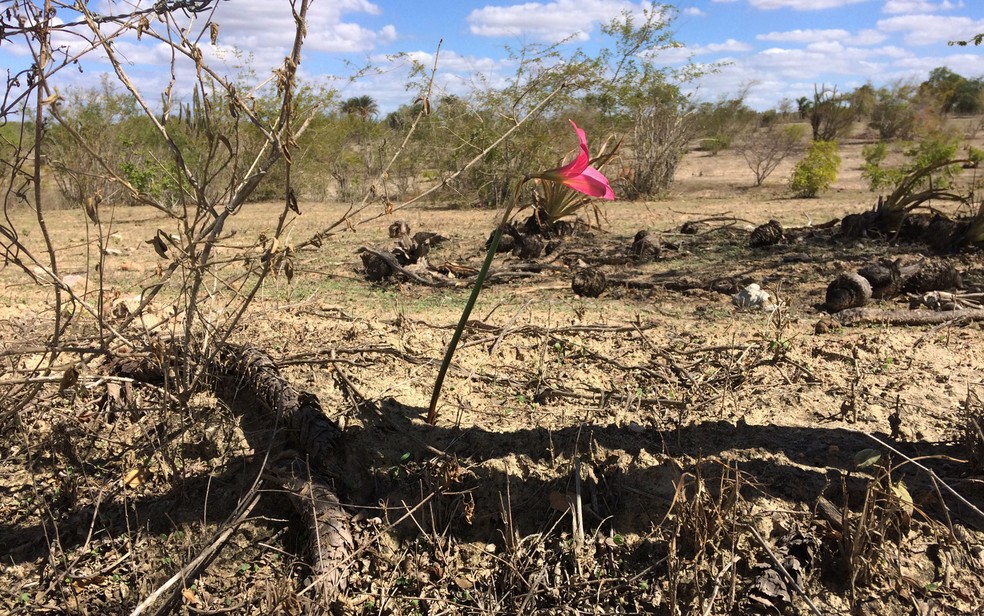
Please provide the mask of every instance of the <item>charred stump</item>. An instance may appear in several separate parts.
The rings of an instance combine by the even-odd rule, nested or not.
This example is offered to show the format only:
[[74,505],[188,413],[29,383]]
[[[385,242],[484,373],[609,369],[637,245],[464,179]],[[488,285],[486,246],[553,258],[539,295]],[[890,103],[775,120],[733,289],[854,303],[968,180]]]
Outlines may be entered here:
[[820,537],[810,531],[795,527],[780,539],[773,549],[773,554],[777,561],[756,562],[751,569],[758,574],[748,591],[745,613],[758,614],[775,614],[784,613],[793,606],[796,595],[805,585],[809,572],[820,562],[822,542]]
[[838,312],[846,309],[864,306],[872,298],[872,291],[871,286],[867,279],[856,273],[842,273],[828,285],[825,298],[825,308],[830,312]]
[[344,561],[354,550],[354,543],[349,528],[349,515],[342,507],[328,479],[342,439],[341,428],[323,412],[319,399],[314,394],[298,391],[284,379],[270,356],[252,347],[226,346],[219,354],[213,365],[216,378],[215,393],[233,409],[263,411],[269,422],[286,427],[289,443],[303,454],[303,459],[297,456],[283,468],[279,469],[281,482],[292,504],[304,521],[308,540],[307,550],[314,575],[323,598],[329,602],[346,587]]
[[544,248],[543,236],[532,234],[520,234],[514,244],[512,251],[513,255],[523,259],[533,259],[538,258],[542,255]]
[[877,262],[868,264],[859,269],[857,273],[868,281],[871,286],[871,299],[888,299],[898,294],[902,283],[902,274],[899,262],[882,259]]
[[774,245],[780,243],[784,237],[784,231],[782,225],[776,220],[772,219],[768,223],[758,226],[751,232],[749,240],[750,246],[757,247],[762,247]]
[[605,275],[602,271],[592,268],[584,268],[577,271],[574,275],[572,281],[572,289],[575,295],[594,298],[599,296],[607,289],[607,279]]
[[413,235],[413,240],[416,244],[421,245],[426,244],[432,247],[437,246],[449,240],[448,238],[437,233],[424,231],[419,231]]
[[[226,345],[209,362],[210,384],[216,396],[239,414],[252,415],[268,425],[272,434],[280,427],[288,445],[300,455],[284,449],[285,458],[270,467],[267,477],[280,484],[305,524],[304,533],[308,538],[307,550],[319,595],[318,605],[328,605],[346,588],[345,561],[354,552],[354,542],[349,527],[350,516],[341,505],[328,478],[334,474],[333,462],[337,459],[343,434],[337,424],[325,414],[317,397],[313,394],[296,390],[281,374],[270,356],[254,347]],[[160,383],[171,366],[180,365],[183,350],[176,345],[169,345],[164,362],[152,353],[142,359],[117,358],[106,366],[110,372],[145,382]],[[272,451],[271,460],[277,459],[279,451]]]
[[410,230],[409,224],[405,221],[401,220],[397,220],[388,227],[388,233],[390,238],[396,239],[409,234]]
[[681,234],[694,235],[699,233],[709,227],[706,223],[695,221],[687,221],[681,225],[680,232]]
[[[496,250],[497,253],[511,253],[517,244],[517,238],[519,234],[513,225],[509,225],[503,229],[503,232]],[[488,237],[485,243],[487,249],[491,244],[497,231],[493,230]]]
[[659,259],[661,254],[661,246],[658,238],[656,238],[647,230],[641,230],[636,233],[630,251],[637,262],[647,262]]
[[847,309],[864,307],[870,299],[889,299],[901,293],[920,294],[935,291],[952,291],[962,287],[961,275],[950,262],[942,260],[926,260],[903,266],[900,260],[882,259],[862,266],[856,273],[842,273],[827,287],[825,308],[832,313]]
[[573,235],[575,230],[575,224],[565,219],[552,220],[544,210],[538,209],[539,210],[527,218],[522,225],[522,231],[524,234],[537,235],[547,238],[569,237]]
[[952,291],[963,287],[962,277],[950,261],[940,260],[931,260],[920,264],[919,269],[905,280],[901,290],[906,293],[925,293],[931,291]]
[[966,232],[970,227],[969,221],[963,220],[955,221],[945,217],[937,215],[930,224],[927,233],[927,244],[939,254],[953,253],[967,244]]
[[393,271],[388,262],[382,257],[374,252],[370,252],[366,251],[361,254],[361,259],[363,263],[366,279],[372,282],[379,282],[391,276]]
[[430,241],[417,242],[416,237],[402,236],[397,245],[392,252],[401,266],[416,264],[426,257],[430,250]]

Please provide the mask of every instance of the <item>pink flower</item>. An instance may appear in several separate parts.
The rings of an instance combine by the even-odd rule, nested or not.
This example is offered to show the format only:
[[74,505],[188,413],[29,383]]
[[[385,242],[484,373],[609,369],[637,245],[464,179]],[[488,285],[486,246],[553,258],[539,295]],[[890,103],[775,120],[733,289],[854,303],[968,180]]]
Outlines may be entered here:
[[600,171],[590,166],[590,161],[585,133],[573,121],[569,120],[578,135],[579,145],[579,154],[573,161],[559,168],[532,175],[531,177],[555,182],[592,197],[613,200],[615,196],[608,180]]

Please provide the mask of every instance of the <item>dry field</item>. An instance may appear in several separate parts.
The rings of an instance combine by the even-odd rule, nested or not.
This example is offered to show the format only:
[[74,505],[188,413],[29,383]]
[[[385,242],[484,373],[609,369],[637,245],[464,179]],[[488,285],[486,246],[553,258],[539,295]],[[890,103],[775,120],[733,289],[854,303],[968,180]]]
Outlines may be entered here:
[[[446,383],[435,427],[424,421],[438,363],[469,291],[399,281],[376,284],[364,280],[358,247],[393,247],[386,228],[397,218],[450,239],[429,254],[430,263],[479,264],[495,214],[488,211],[422,206],[376,217],[296,255],[293,276],[270,279],[232,341],[267,351],[293,386],[316,395],[343,433],[326,464],[350,519],[354,549],[343,562],[343,587],[331,610],[348,614],[979,614],[984,608],[984,472],[982,422],[984,335],[980,321],[913,327],[865,324],[816,333],[826,286],[837,274],[881,257],[918,260],[927,250],[874,240],[844,241],[821,223],[872,207],[858,170],[861,143],[848,143],[836,188],[816,200],[789,199],[786,164],[758,189],[738,156],[690,154],[679,169],[673,194],[663,201],[603,205],[607,223],[567,240],[534,268],[501,254],[492,268],[510,272],[483,291]],[[127,406],[108,410],[103,355],[67,353],[63,369],[83,359],[77,384],[59,387],[60,372],[16,418],[4,414],[0,453],[0,613],[129,614],[197,557],[208,556],[202,567],[171,586],[142,613],[288,614],[318,611],[319,596],[311,575],[308,531],[283,491],[267,480],[268,442],[254,418],[205,395],[177,405],[155,384],[135,384]],[[0,384],[22,379],[50,325],[50,298],[10,265],[0,273]],[[120,208],[115,211],[105,282],[122,299],[155,282],[160,260],[147,242],[167,220],[149,209]],[[49,212],[67,273],[86,273],[83,213]],[[249,246],[271,230],[276,205],[254,204],[235,219],[228,246]],[[342,205],[302,204],[289,241],[299,243],[346,211]],[[569,287],[574,266],[595,262],[614,282],[600,298],[576,298]],[[984,291],[984,254],[973,250],[950,257],[969,291]],[[660,235],[662,258],[640,265],[623,257],[640,228]],[[748,230],[773,218],[795,233],[776,247],[749,248]],[[778,300],[774,310],[738,310],[731,295],[754,282]],[[707,220],[697,235],[679,233],[684,221]],[[85,347],[86,323],[81,316],[73,340]],[[30,212],[13,212],[14,221],[29,228]],[[164,318],[168,306],[156,306],[147,319]],[[884,307],[907,307],[903,298],[883,301]]]

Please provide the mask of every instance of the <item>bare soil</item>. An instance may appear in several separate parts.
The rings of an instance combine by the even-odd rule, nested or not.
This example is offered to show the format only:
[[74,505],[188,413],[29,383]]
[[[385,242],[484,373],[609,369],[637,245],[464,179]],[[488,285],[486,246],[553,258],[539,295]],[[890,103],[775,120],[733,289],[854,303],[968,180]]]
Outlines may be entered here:
[[[826,286],[837,274],[881,257],[918,260],[928,249],[875,239],[845,241],[821,223],[870,208],[875,199],[859,178],[860,143],[847,143],[838,184],[820,199],[790,199],[785,188],[786,164],[759,188],[738,156],[690,154],[679,169],[672,194],[660,202],[605,204],[603,225],[581,230],[532,267],[500,254],[493,269],[520,274],[491,283],[482,293],[447,381],[435,427],[424,422],[436,371],[468,291],[393,280],[376,284],[364,280],[358,247],[392,248],[386,229],[396,219],[450,238],[428,254],[429,263],[479,264],[496,212],[425,205],[377,217],[297,255],[293,276],[271,279],[233,340],[264,349],[296,388],[314,393],[345,435],[332,466],[336,491],[352,517],[356,551],[345,565],[346,587],[331,609],[352,614],[635,613],[678,614],[979,614],[984,608],[984,469],[981,446],[984,349],[981,323],[956,321],[932,328],[861,325],[816,333]],[[267,461],[256,427],[208,395],[175,406],[158,386],[135,384],[132,404],[107,412],[101,359],[83,363],[77,384],[48,383],[0,437],[0,613],[126,614],[215,541]],[[166,609],[183,614],[291,614],[318,610],[305,552],[306,532],[284,495],[271,488],[232,533],[202,574],[177,584],[181,594]],[[10,266],[0,273],[0,384],[16,381],[32,364],[49,329],[50,298]],[[160,260],[146,241],[168,221],[149,209],[117,207],[105,278],[121,299],[154,282]],[[49,212],[63,254],[62,271],[86,274],[82,212]],[[247,246],[269,231],[269,204],[252,204],[234,221],[229,245]],[[298,243],[346,211],[341,204],[303,203],[289,240]],[[572,272],[591,263],[606,273],[610,287],[598,299],[575,297],[570,290]],[[975,250],[949,256],[969,290],[984,290],[984,255]],[[661,238],[662,258],[647,264],[632,261],[627,250],[641,228]],[[750,248],[748,231],[774,218],[791,232],[775,247]],[[772,294],[775,309],[738,309],[731,296],[753,282]],[[683,222],[705,220],[697,235],[680,233]],[[882,302],[885,308],[906,308],[906,297]],[[27,228],[31,213],[12,213]],[[795,590],[776,560],[798,581]],[[65,367],[85,356],[68,353]]]

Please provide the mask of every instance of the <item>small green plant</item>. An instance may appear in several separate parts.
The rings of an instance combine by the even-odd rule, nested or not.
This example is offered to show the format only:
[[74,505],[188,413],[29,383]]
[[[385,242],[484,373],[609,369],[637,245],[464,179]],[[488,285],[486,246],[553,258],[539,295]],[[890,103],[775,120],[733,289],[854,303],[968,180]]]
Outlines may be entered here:
[[884,163],[888,156],[889,152],[887,143],[882,140],[877,143],[863,146],[862,153],[864,161],[862,168],[862,177],[867,180],[871,191],[875,191],[881,188],[897,185],[904,175],[903,171],[898,168],[885,167]]
[[411,452],[404,452],[401,456],[398,463],[388,468],[389,473],[395,480],[406,474],[406,466],[411,457]]
[[836,179],[841,162],[835,141],[814,141],[809,148],[805,157],[797,163],[793,171],[790,183],[791,188],[797,197],[806,198],[814,198],[821,192],[829,189]]

